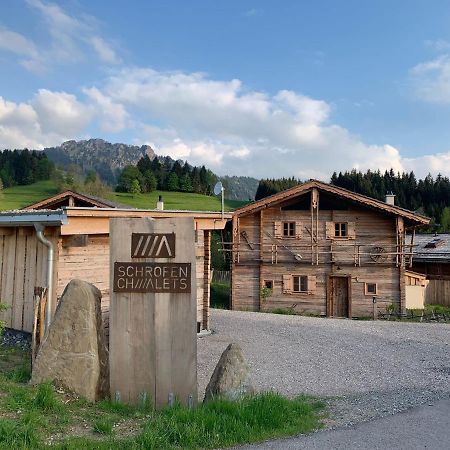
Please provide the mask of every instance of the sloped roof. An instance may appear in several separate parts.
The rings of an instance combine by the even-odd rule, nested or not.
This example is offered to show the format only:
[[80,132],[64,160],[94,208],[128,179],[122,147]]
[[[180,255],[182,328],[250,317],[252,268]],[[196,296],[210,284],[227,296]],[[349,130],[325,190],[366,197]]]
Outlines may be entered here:
[[81,203],[83,207],[112,208],[131,208],[130,206],[124,205],[105,199],[91,195],[70,190],[68,190],[21,208],[23,210],[29,210],[52,209],[52,206],[61,207],[63,203],[71,198]]
[[[450,263],[450,233],[432,234],[425,234],[421,233],[415,235],[414,243],[415,245],[413,252],[414,252],[414,261],[419,262],[429,262]],[[409,242],[409,236],[405,242]]]
[[235,210],[234,215],[239,216],[249,214],[301,195],[310,191],[314,188],[318,189],[365,206],[385,213],[403,217],[417,225],[424,225],[429,223],[430,219],[427,217],[400,207],[388,204],[382,201],[374,199],[370,197],[350,191],[346,189],[316,180],[312,180],[252,203]]

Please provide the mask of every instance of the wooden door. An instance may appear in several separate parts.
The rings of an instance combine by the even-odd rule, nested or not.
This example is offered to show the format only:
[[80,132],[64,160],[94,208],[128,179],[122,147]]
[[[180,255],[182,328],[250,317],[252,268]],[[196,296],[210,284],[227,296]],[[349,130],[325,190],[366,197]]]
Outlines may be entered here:
[[331,312],[332,316],[337,317],[349,317],[349,300],[348,277],[330,277],[331,289],[331,306],[332,304]]

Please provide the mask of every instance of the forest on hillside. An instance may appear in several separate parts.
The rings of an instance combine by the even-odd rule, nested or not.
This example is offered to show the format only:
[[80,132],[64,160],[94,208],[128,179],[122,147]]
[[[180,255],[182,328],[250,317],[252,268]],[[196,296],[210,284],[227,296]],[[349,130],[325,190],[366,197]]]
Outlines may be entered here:
[[157,190],[187,192],[193,192],[208,195],[212,195],[212,188],[218,177],[204,166],[198,167],[189,165],[186,161],[182,164],[178,161],[174,161],[170,158],[166,158],[161,161],[158,157],[151,159],[146,155],[140,159],[136,165],[128,165],[122,171],[119,177],[116,191],[133,193],[150,192]]
[[[383,173],[379,171],[368,171],[364,173],[356,170],[334,173],[330,179],[331,184],[384,201],[386,193],[392,193],[396,195],[396,205],[426,215],[432,219],[430,231],[450,232],[450,178],[439,175],[434,178],[429,174],[423,179],[417,179],[414,173],[395,173],[392,169]],[[257,200],[266,197],[299,184],[300,180],[293,178],[284,178],[282,179],[264,179],[260,181],[256,195]]]
[[43,152],[35,151],[25,150],[5,150],[0,153],[0,188],[6,188],[17,185],[27,185],[42,180],[49,179],[53,174],[55,167],[53,163],[47,157]]

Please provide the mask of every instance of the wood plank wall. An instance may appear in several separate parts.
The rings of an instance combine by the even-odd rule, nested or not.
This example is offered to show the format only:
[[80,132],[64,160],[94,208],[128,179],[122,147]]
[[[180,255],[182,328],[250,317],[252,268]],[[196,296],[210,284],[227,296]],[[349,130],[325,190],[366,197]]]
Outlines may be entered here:
[[109,235],[92,235],[88,236],[84,246],[73,245],[73,236],[62,236],[59,245],[59,267],[57,285],[57,294],[58,302],[61,297],[67,284],[73,279],[80,279],[94,284],[102,293],[102,310],[107,323],[109,308]]
[[[102,308],[105,322],[108,327],[110,298],[109,289],[109,236],[106,234],[102,235],[89,235],[87,239],[86,246],[71,246],[73,236],[63,236],[59,244],[60,259],[59,268],[57,290],[58,301],[63,293],[65,287],[71,279],[78,278],[94,284],[102,292]],[[209,309],[209,286],[205,288],[204,280],[205,264],[205,238],[203,229],[196,231],[196,263],[197,285],[197,319],[201,324],[202,329],[207,329],[208,325]]]
[[425,304],[437,304],[445,306],[450,307],[450,280],[437,280],[434,279],[430,280],[425,292]]
[[244,239],[240,238],[240,232],[245,231],[249,242],[254,243],[258,243],[259,239],[259,213],[246,216],[239,219],[238,235],[233,238],[235,242],[240,241],[239,248],[245,251],[234,255],[236,259],[239,257],[239,263],[233,264],[232,281],[232,304],[234,309],[257,311],[259,307],[259,293],[260,289],[259,270],[259,247],[256,245],[251,249]]
[[[324,251],[330,250],[333,241],[333,249],[341,251],[332,264],[330,253],[319,255],[319,265],[312,265],[311,250],[311,214],[309,210],[281,210],[279,205],[264,210],[261,229],[259,212],[239,218],[236,243],[244,230],[248,241],[254,244],[253,248],[241,237],[238,247],[239,255],[234,254],[232,296],[234,309],[249,310],[259,310],[260,290],[266,280],[272,280],[274,284],[273,295],[266,299],[260,308],[266,310],[292,307],[299,312],[326,314],[327,288],[327,280],[330,275],[351,277],[352,316],[368,316],[372,314],[372,295],[365,295],[365,282],[377,283],[378,289],[377,301],[379,310],[384,310],[386,306],[392,303],[399,303],[401,295],[400,271],[395,262],[395,256],[389,256],[384,263],[374,263],[369,256],[361,256],[361,267],[355,267],[353,248],[344,246],[356,243],[364,246],[366,251],[370,248],[380,246],[391,252],[395,251],[396,239],[396,219],[367,209],[351,207],[347,210],[321,210],[319,201],[318,234],[319,250]],[[282,278],[284,274],[312,275],[316,277],[316,289],[310,293],[283,293]],[[326,239],[326,224],[330,221],[355,223],[356,240],[334,240]],[[293,221],[301,223],[302,228],[300,237],[289,239],[274,239],[274,225],[275,221]],[[278,244],[276,256],[271,251],[271,244]],[[303,256],[300,262],[295,260],[293,253]],[[289,248],[291,252],[281,247],[280,242]],[[272,265],[272,257],[276,257],[277,263]]]
[[[0,319],[5,321],[7,327],[32,332],[34,308],[33,303],[35,286],[45,287],[47,276],[47,248],[37,240],[34,229],[30,227],[11,228],[0,228],[0,300],[10,307],[0,314]],[[86,237],[85,246],[73,246],[73,236],[59,236],[53,228],[52,234],[45,236],[52,241],[55,247],[54,282],[54,310],[70,280],[77,278],[93,283],[102,292],[102,308],[106,324],[108,324],[109,310],[109,235],[91,235]],[[197,294],[197,319],[203,329],[209,329],[209,277],[206,273],[210,270],[209,253],[204,245],[209,242],[209,236],[205,241],[205,235],[209,231],[198,230],[196,246]]]
[[[0,314],[0,320],[4,320],[9,328],[31,332],[33,327],[34,302],[34,290],[35,286],[45,287],[47,278],[47,248],[37,240],[34,228],[28,227],[4,228],[0,237],[0,300],[10,307]],[[50,240],[55,246],[54,279],[54,289],[55,295],[53,303],[54,310],[56,306],[56,286],[58,267],[58,232],[56,228],[50,228],[46,234],[46,238]]]

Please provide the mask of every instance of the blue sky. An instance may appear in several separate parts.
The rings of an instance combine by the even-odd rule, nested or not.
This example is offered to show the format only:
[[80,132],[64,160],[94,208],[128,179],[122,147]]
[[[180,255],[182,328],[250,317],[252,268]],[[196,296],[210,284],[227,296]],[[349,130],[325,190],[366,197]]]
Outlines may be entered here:
[[43,148],[70,139],[100,137],[110,141],[152,145],[156,152],[206,165],[219,173],[261,176],[291,176],[328,179],[332,171],[356,168],[413,170],[419,175],[443,173],[450,176],[450,5],[448,1],[231,1],[91,1],[1,0],[0,13],[0,148]]

